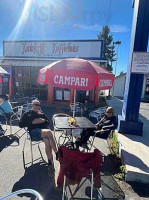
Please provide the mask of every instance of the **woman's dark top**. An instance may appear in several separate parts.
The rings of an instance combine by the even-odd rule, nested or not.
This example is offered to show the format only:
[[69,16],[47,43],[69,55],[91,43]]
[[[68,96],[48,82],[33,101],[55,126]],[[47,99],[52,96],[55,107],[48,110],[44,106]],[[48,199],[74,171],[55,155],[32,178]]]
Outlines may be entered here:
[[109,117],[108,117],[105,115],[96,125],[98,130],[104,129],[103,130],[109,131],[113,130],[117,128],[117,120],[115,116]]
[[[78,142],[79,145],[87,142],[90,136],[94,136],[96,132],[96,137],[103,138],[103,139],[107,139],[111,131],[111,130],[115,130],[117,127],[117,120],[115,116],[109,117],[106,116],[106,115],[95,125],[97,126],[97,130],[95,131],[92,129],[87,129],[83,130],[83,131],[81,135],[81,139],[80,137],[77,142]],[[101,131],[102,129],[102,133]]]
[[[20,128],[27,127],[29,132],[32,131],[32,130],[37,128],[44,129],[48,128],[49,124],[49,120],[45,114],[43,113],[37,114],[39,113],[37,113],[32,110],[29,111],[25,113],[24,114],[20,120],[19,125]],[[41,118],[45,119],[45,122],[43,123],[36,124],[32,124],[32,121],[37,118]]]

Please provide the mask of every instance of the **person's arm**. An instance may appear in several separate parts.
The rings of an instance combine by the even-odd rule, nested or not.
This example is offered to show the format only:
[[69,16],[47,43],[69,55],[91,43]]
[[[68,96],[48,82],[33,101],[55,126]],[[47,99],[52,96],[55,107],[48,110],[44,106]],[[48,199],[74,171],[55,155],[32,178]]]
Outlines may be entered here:
[[117,128],[117,120],[115,116],[113,116],[110,121],[111,122],[107,122],[107,126],[105,121],[104,124],[102,127],[103,130],[113,130]]
[[4,112],[4,110],[1,106],[0,104],[0,113],[3,114]]
[[48,118],[44,113],[45,125],[49,125],[50,123]]
[[102,117],[100,121],[96,124],[95,125],[97,129],[100,129],[105,118],[105,117],[106,116]]
[[32,124],[39,124],[44,123],[45,125],[49,125],[49,120],[45,114],[43,114],[43,116],[39,118],[35,118],[32,122]]
[[32,121],[29,117],[28,114],[28,112],[24,113],[24,114],[20,120],[19,123],[19,127],[22,128],[27,127],[31,125]]

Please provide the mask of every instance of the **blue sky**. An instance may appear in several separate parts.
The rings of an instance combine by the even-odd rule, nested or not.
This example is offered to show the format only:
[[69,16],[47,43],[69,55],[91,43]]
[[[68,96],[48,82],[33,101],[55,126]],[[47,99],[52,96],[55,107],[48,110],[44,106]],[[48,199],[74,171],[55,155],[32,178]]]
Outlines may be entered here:
[[[132,4],[132,0],[63,0],[0,0],[0,17],[1,21],[0,26],[0,56],[4,55],[3,54],[2,45],[3,40],[49,40],[56,39],[54,40],[71,39],[97,39],[97,34],[99,34],[101,30],[103,25],[109,25],[111,29],[111,34],[113,35],[114,41],[120,40],[121,44],[119,48],[119,53],[117,67],[117,75],[122,71],[126,72],[128,60],[131,33],[132,19],[133,13]],[[116,66],[113,64],[113,68]]]

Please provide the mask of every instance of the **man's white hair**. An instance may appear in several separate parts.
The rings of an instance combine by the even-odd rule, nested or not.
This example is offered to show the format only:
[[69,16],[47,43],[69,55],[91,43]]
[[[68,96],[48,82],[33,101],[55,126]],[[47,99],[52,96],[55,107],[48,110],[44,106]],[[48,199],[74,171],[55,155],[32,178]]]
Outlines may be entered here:
[[40,104],[40,101],[36,99],[32,101],[32,105],[38,103],[36,104]]

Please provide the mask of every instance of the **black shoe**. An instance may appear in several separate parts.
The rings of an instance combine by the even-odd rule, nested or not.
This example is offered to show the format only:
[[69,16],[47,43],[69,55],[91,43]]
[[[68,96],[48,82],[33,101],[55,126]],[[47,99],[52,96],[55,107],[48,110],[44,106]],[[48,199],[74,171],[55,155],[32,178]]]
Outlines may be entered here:
[[82,143],[81,146],[83,148],[89,150],[89,148],[87,144],[88,143]]
[[79,149],[79,146],[82,144],[78,141],[76,141],[75,144],[77,149]]
[[4,135],[5,131],[4,130],[0,130],[0,135]]
[[49,177],[53,178],[55,175],[55,171],[53,163],[52,165],[49,165],[48,168],[48,173]]

